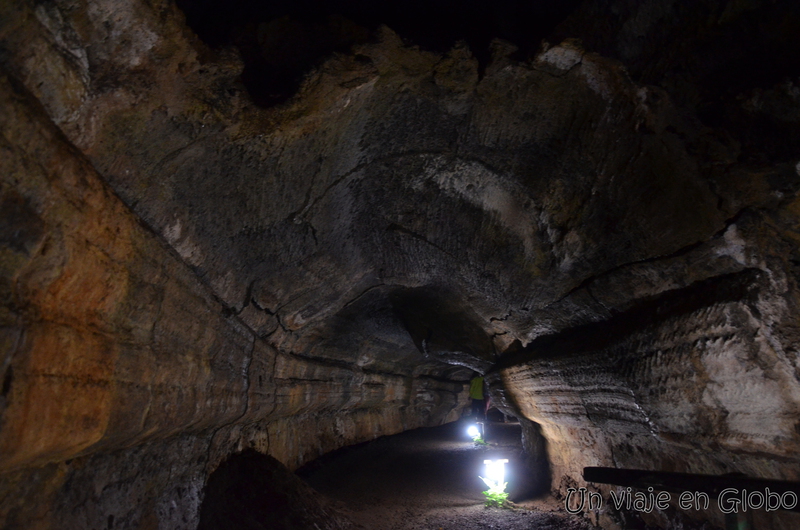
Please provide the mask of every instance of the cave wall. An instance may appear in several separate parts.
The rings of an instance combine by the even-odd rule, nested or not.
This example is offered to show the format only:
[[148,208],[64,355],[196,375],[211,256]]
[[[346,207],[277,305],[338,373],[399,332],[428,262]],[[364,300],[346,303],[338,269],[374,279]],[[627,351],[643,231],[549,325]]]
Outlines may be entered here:
[[194,528],[207,475],[227,456],[248,447],[270,454],[292,469],[328,451],[383,435],[451,420],[464,402],[461,384],[420,374],[372,371],[277,350],[226,308],[175,251],[123,204],[82,153],[73,146],[23,84],[7,74],[2,77],[0,122],[2,126],[2,318],[3,374],[0,444],[2,475],[0,519],[3,528]]
[[[798,479],[797,279],[798,101],[793,83],[747,88],[723,101],[740,121],[708,123],[703,114],[709,85],[656,76],[620,34],[651,23],[685,24],[666,0],[617,7],[609,21],[599,15],[607,2],[587,2],[558,29],[565,37],[579,36],[594,18],[610,29],[604,39],[582,43],[568,39],[521,61],[510,42],[494,41],[491,61],[483,67],[463,43],[442,54],[419,49],[384,27],[349,53],[334,54],[310,73],[296,95],[278,107],[255,106],[239,78],[243,65],[235,48],[208,48],[186,27],[182,14],[170,1],[5,2],[0,13],[0,64],[3,70],[3,421],[0,436],[4,522],[46,528],[63,519],[75,528],[107,525],[194,528],[205,479],[226,456],[250,446],[292,467],[340,446],[455,418],[465,399],[461,384],[471,369],[487,372],[498,400],[510,411],[540,425],[556,492],[580,483],[582,466],[600,465],[709,473],[736,471],[767,478]],[[777,117],[786,140],[766,154],[744,131]],[[790,529],[797,521],[781,513],[761,523]],[[667,528],[678,514],[655,514],[650,522]],[[612,528],[621,520],[608,512],[598,522]],[[678,71],[686,65],[667,61],[660,71]]]
[[[788,256],[793,253],[796,224],[784,215],[766,218],[748,212],[710,241],[679,255],[633,265],[593,279],[572,296],[587,298],[609,311],[609,318],[536,340],[508,359],[489,380],[507,389],[501,399],[541,425],[557,490],[585,486],[579,478],[585,465],[709,474],[743,473],[748,476],[797,481],[798,412],[796,282]],[[754,527],[791,528],[797,524],[797,515],[754,510]],[[675,524],[674,513],[643,515],[648,524],[665,528]],[[725,524],[717,510],[687,512],[696,522],[708,518],[721,528]],[[622,294],[638,292],[641,298],[618,305]],[[596,490],[609,499],[610,488],[602,485]],[[702,274],[689,265],[703,263]],[[601,516],[598,521],[605,525],[614,524]]]

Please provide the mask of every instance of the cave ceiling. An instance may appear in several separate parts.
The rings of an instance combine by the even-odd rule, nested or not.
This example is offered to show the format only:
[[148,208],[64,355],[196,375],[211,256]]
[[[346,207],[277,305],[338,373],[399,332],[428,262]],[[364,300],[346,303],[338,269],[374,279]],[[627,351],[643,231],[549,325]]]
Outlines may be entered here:
[[[236,109],[228,95],[213,109],[221,118],[200,128],[167,110],[135,125],[155,133],[118,139],[137,167],[151,163],[152,169],[130,177],[118,155],[97,150],[97,161],[107,160],[114,187],[198,270],[230,308],[283,348],[369,365],[385,362],[413,365],[436,359],[484,371],[511,345],[526,345],[537,337],[611,316],[624,309],[590,294],[590,286],[627,273],[625,266],[684,253],[706,241],[720,239],[736,215],[796,190],[796,122],[777,119],[782,95],[774,93],[754,111],[755,99],[798,73],[797,8],[783,1],[755,9],[707,1],[700,10],[655,4],[631,19],[619,14],[632,6],[609,8],[605,3],[503,2],[373,4],[368,2],[224,3],[178,2],[211,54],[236,49],[243,61],[238,82],[261,109]],[[198,80],[213,92],[221,81],[200,69]],[[717,257],[713,275],[743,267]],[[704,279],[701,274],[669,286],[668,291]],[[637,278],[614,286],[628,292],[638,289]]]
[[512,344],[515,351],[539,337],[608,318],[654,295],[747,267],[731,251],[717,250],[710,265],[658,286],[628,273],[653,260],[669,260],[720,245],[736,220],[791,198],[797,189],[797,135],[798,7],[790,2],[733,3],[708,0],[690,8],[665,1],[638,7],[630,2],[348,2],[183,1],[159,4],[146,13],[126,3],[110,21],[95,25],[113,8],[99,4],[80,19],[68,20],[71,2],[38,5],[33,11],[41,30],[29,50],[52,46],[59,60],[38,62],[9,30],[4,35],[8,67],[30,86],[71,141],[85,153],[123,201],[189,265],[233,315],[278,348],[377,369],[443,370],[440,361],[485,372]]

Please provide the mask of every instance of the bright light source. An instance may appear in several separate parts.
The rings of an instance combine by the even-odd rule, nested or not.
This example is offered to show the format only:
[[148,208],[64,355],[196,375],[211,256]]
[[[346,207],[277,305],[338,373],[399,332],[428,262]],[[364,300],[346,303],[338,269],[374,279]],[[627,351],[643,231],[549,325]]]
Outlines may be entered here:
[[475,438],[480,437],[480,432],[477,426],[476,425],[472,425],[468,428],[467,432],[470,437],[474,439]]
[[486,470],[487,477],[480,477],[489,489],[483,493],[486,497],[486,501],[485,505],[488,507],[493,506],[502,507],[507,505],[507,499],[509,494],[505,492],[507,484],[504,480],[504,464],[508,462],[507,458],[494,461],[490,460],[485,460]]
[[500,459],[495,461],[491,460],[485,460],[487,478],[495,483],[499,485],[504,483],[504,464],[509,461],[506,459]]

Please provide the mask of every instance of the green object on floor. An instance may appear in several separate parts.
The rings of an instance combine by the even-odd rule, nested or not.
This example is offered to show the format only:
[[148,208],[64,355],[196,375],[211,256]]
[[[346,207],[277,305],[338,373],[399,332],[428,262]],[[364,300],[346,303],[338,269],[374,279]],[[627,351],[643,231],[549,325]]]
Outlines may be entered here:
[[502,507],[507,503],[508,493],[504,491],[508,482],[499,483],[483,477],[479,477],[485,482],[489,489],[483,492],[486,498],[485,505],[487,507]]

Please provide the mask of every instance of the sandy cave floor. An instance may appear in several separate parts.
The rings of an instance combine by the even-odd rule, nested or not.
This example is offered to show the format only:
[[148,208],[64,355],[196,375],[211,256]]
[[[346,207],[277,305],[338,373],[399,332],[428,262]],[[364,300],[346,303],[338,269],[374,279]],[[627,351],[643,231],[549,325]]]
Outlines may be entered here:
[[511,492],[530,478],[522,472],[521,430],[519,424],[493,422],[487,423],[487,448],[476,446],[466,435],[467,424],[464,420],[434,428],[414,430],[334,452],[319,459],[299,470],[298,474],[314,488],[333,501],[335,507],[358,526],[371,530],[470,530],[474,529],[545,530],[585,530],[593,527],[582,517],[568,514],[558,502],[549,498],[518,500],[516,509],[485,508],[482,491],[487,489],[478,476],[484,474],[484,458],[508,458],[506,478]]

